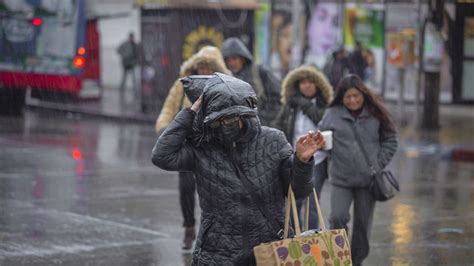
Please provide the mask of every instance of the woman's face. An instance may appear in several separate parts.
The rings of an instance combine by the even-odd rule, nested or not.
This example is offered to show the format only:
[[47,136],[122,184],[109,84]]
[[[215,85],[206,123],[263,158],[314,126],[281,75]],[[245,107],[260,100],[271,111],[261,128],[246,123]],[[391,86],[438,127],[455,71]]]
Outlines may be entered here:
[[309,44],[311,48],[311,54],[326,56],[329,51],[336,43],[339,30],[339,15],[338,8],[337,4],[329,3],[321,3],[316,6],[313,12],[311,18],[308,28],[308,34]]
[[362,108],[362,107],[364,103],[364,97],[362,93],[359,90],[355,88],[351,88],[345,92],[343,99],[343,103],[346,108],[352,111],[356,111]]
[[212,74],[212,72],[211,68],[207,65],[206,64],[202,64],[197,66],[197,71],[198,75],[208,75]]
[[302,95],[308,98],[313,98],[316,94],[317,90],[315,84],[311,81],[307,79],[304,79],[299,82],[299,90]]
[[233,74],[238,74],[242,69],[245,63],[245,59],[243,57],[235,55],[233,55],[226,58],[225,59],[226,66],[230,69]]

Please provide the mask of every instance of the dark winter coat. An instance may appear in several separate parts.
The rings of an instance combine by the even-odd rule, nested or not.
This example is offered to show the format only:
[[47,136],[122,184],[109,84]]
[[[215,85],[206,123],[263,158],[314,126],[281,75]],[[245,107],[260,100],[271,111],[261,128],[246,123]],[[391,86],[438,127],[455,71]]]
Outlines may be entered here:
[[[283,132],[260,125],[254,108],[255,94],[252,88],[246,83],[226,75],[217,74],[208,81],[204,90],[202,107],[197,115],[190,109],[181,110],[175,118],[158,139],[152,153],[152,162],[159,167],[168,170],[193,171],[196,177],[197,186],[202,213],[201,224],[193,257],[193,265],[251,265],[255,263],[252,248],[260,243],[276,240],[276,232],[262,214],[241,181],[236,170],[236,165],[240,166],[243,172],[253,184],[263,200],[263,204],[281,225],[283,224],[285,196],[290,182],[298,197],[303,197],[309,194],[312,188],[312,168],[313,162],[303,163],[296,158],[290,145],[285,139]],[[232,148],[224,148],[212,137],[214,133],[208,126],[218,119],[230,115],[243,115],[245,123],[245,132]],[[202,120],[204,136],[199,146],[191,144],[186,138],[193,134],[193,124]]]
[[330,182],[335,185],[346,187],[367,187],[371,181],[371,171],[364,158],[363,152],[357,143],[355,135],[351,125],[354,125],[369,157],[376,171],[384,168],[390,161],[397,150],[398,142],[395,130],[382,130],[380,121],[369,112],[367,107],[364,107],[360,115],[355,119],[351,114],[343,105],[329,107],[319,125],[320,130],[333,130],[333,147],[330,152],[331,156],[329,167]]
[[267,126],[274,120],[280,108],[280,91],[281,81],[266,67],[262,65],[253,65],[253,56],[244,44],[237,38],[229,38],[224,43],[222,52],[224,58],[232,56],[240,56],[246,59],[246,62],[242,70],[238,73],[234,73],[234,76],[250,84],[257,94],[259,115],[262,125]]
[[132,68],[138,63],[139,55],[138,48],[139,50],[138,44],[135,43],[128,40],[124,42],[117,48],[117,52],[121,57],[122,66],[126,69],[130,69]]
[[[277,128],[283,131],[287,138],[291,143],[293,140],[295,121],[297,112],[300,110],[317,125],[320,121],[327,107],[332,99],[332,94],[333,90],[323,73],[310,66],[303,66],[295,69],[288,73],[283,82],[281,96],[282,107],[276,119],[273,121],[272,126]],[[298,90],[299,82],[304,79],[308,79],[315,83],[317,90],[315,97],[317,101],[303,97]]]

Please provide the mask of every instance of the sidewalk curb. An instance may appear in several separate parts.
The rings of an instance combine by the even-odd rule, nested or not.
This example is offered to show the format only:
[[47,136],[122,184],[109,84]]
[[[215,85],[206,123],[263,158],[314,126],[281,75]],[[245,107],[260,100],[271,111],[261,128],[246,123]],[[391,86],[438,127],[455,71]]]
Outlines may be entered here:
[[74,105],[70,104],[55,103],[42,101],[28,100],[25,105],[27,109],[34,110],[56,111],[60,112],[80,114],[84,116],[94,118],[98,118],[110,120],[118,122],[130,122],[150,124],[153,125],[156,119],[149,115],[129,114],[117,114],[101,112],[94,110],[90,110],[78,107]]

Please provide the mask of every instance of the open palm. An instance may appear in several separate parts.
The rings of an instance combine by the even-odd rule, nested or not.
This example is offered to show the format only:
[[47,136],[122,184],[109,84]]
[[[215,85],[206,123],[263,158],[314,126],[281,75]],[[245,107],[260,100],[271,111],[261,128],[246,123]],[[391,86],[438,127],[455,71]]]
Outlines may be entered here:
[[322,135],[319,131],[315,133],[310,131],[308,134],[299,138],[296,144],[296,155],[298,159],[304,162],[308,162],[314,154],[318,150],[323,148],[325,143]]

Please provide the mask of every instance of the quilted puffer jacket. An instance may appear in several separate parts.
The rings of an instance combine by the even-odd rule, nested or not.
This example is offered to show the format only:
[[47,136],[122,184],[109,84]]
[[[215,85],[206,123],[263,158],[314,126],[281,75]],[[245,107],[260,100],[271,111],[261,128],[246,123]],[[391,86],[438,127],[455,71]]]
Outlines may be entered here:
[[[285,196],[290,183],[297,197],[308,196],[313,186],[312,177],[313,158],[307,163],[298,160],[282,131],[260,125],[254,106],[255,93],[249,84],[235,78],[216,73],[208,82],[204,90],[202,107],[198,115],[190,109],[182,109],[158,139],[152,153],[152,162],[162,169],[176,171],[191,171],[195,174],[202,216],[197,242],[193,255],[193,265],[254,265],[253,247],[263,242],[277,240],[277,233],[266,218],[265,218],[239,178],[236,166],[240,167],[263,200],[264,205],[281,226],[283,225]],[[217,142],[211,129],[205,129],[202,143],[198,147],[188,139],[193,133],[193,121],[200,120],[206,128],[215,121],[229,115],[240,115],[244,121],[243,134],[231,147],[227,148]]]

